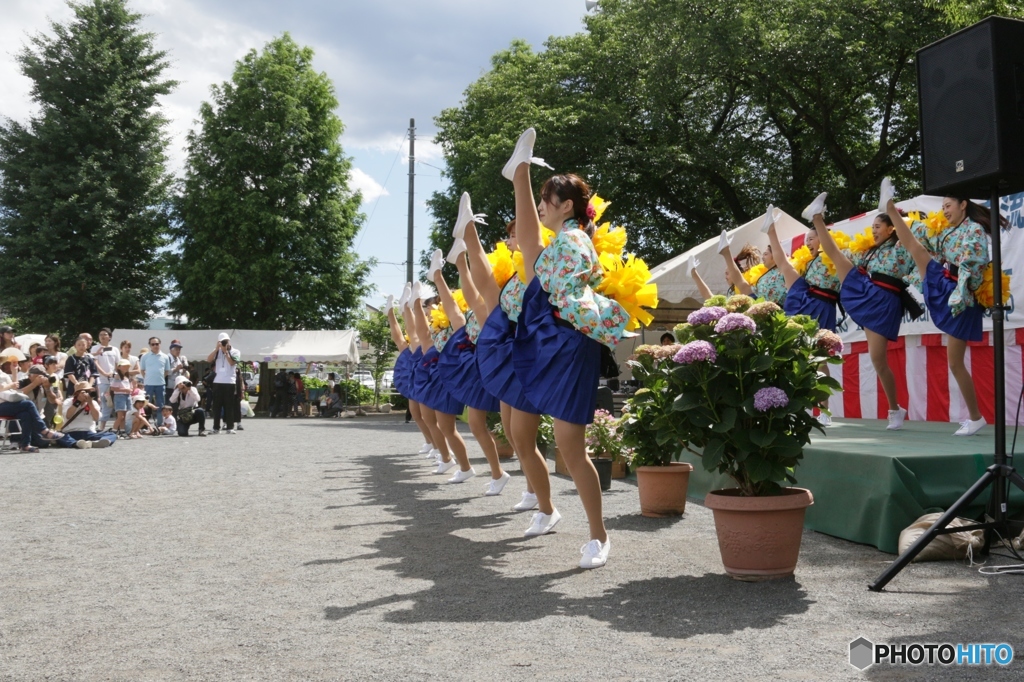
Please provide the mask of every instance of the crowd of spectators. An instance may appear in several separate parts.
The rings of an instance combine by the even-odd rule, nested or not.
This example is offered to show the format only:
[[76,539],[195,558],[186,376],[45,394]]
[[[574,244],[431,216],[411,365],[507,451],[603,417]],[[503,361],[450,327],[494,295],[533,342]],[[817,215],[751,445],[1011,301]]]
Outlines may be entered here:
[[[24,350],[15,339],[15,329],[4,325],[0,329],[0,415],[12,440],[22,451],[35,452],[44,447],[104,448],[122,439],[137,439],[147,436],[187,436],[194,424],[198,436],[236,433],[241,427],[242,402],[246,400],[239,350],[232,347],[228,334],[220,333],[215,347],[206,359],[211,369],[205,376],[193,378],[192,369],[179,341],[173,340],[165,353],[160,337],[151,337],[138,356],[132,354],[132,344],[126,340],[114,347],[110,329],[100,329],[96,343],[90,333],[81,333],[67,353],[61,350],[61,339],[53,333]],[[206,429],[207,419],[213,419],[213,430]],[[17,422],[19,428],[12,429],[10,422]]]

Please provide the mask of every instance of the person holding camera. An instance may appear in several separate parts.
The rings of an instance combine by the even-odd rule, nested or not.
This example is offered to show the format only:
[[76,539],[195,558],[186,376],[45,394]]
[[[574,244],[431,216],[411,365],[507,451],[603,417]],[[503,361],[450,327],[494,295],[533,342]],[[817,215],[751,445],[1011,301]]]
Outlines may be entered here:
[[206,361],[213,366],[214,378],[212,387],[213,391],[213,434],[219,434],[222,416],[225,423],[225,434],[232,434],[236,433],[233,427],[240,419],[240,404],[236,397],[236,388],[235,367],[241,356],[240,351],[232,348],[229,335],[223,332],[218,335],[217,345]]
[[170,356],[161,351],[161,340],[157,337],[150,337],[149,342],[149,352],[140,357],[139,363],[144,379],[144,388],[148,400],[155,405],[156,411],[154,415],[154,421],[157,426],[162,425],[162,413],[160,409],[165,403],[166,394],[165,390],[167,377],[171,374],[173,366]]
[[[75,385],[73,396],[65,400],[63,406],[65,434],[77,441],[80,448],[84,447],[101,448],[107,447],[117,440],[117,436],[113,433],[106,431],[97,431],[97,424],[101,415],[101,409],[97,399],[97,390],[90,384],[86,382],[79,382]],[[88,444],[83,447],[82,443]]]
[[200,406],[201,400],[200,394],[189,379],[183,376],[175,378],[175,388],[170,397],[169,404],[177,414],[176,423],[178,436],[184,437],[188,435],[189,428],[193,423],[198,425],[198,436],[203,437],[207,435],[205,426],[206,414],[205,410]]
[[172,366],[170,375],[167,377],[166,388],[166,394],[168,401],[177,384],[176,381],[179,377],[188,376],[188,372],[189,366],[187,357],[182,352],[183,347],[180,341],[176,339],[171,341],[170,348],[170,358]]
[[27,378],[19,380],[19,385],[27,385],[38,376],[46,378],[33,389],[29,397],[35,404],[39,413],[44,416],[44,421],[48,421],[47,412],[51,416],[55,411],[54,406],[61,402],[56,390],[57,376],[51,376],[44,365],[32,365],[28,372]]
[[49,378],[38,374],[29,378],[28,383],[22,385],[7,372],[17,372],[17,364],[24,355],[19,349],[9,347],[0,353],[0,416],[12,417],[18,420],[21,431],[20,442],[20,450],[25,453],[38,452],[40,448],[33,443],[52,443],[62,447],[75,447],[75,440],[62,433],[49,429],[43,421],[35,404],[30,398],[33,391],[44,383],[49,384]]

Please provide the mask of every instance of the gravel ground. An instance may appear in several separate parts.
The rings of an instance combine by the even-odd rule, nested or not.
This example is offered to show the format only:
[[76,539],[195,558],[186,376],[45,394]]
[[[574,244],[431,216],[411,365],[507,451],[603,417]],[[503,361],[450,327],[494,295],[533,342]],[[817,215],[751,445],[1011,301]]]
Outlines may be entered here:
[[[605,514],[613,541],[610,563],[600,570],[581,571],[576,567],[587,526],[570,480],[554,475],[552,486],[564,519],[553,536],[523,539],[529,517],[509,510],[524,488],[516,463],[504,496],[484,498],[484,475],[460,486],[446,485],[415,452],[422,441],[416,429],[395,418],[354,420],[250,420],[237,436],[121,442],[109,450],[0,454],[0,680],[494,680],[671,679],[758,680],[1022,678],[1023,661],[1005,668],[875,667],[862,674],[847,664],[848,642],[861,635],[876,642],[1010,642],[1019,650],[1021,577],[987,577],[956,563],[912,565],[880,595],[865,588],[893,557],[866,547],[807,531],[795,580],[755,584],[729,580],[721,567],[711,513],[692,499],[683,518],[663,520],[641,518],[634,483],[616,480],[605,498]],[[466,434],[478,473],[486,469],[480,451]]]

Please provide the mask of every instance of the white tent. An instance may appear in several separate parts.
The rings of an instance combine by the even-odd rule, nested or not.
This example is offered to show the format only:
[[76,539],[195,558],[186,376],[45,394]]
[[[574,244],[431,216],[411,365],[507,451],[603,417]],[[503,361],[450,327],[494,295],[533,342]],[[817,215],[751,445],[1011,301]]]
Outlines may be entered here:
[[[852,237],[856,233],[860,232],[871,225],[874,219],[880,212],[876,209],[866,213],[851,217],[830,225],[830,229],[841,231]],[[925,213],[941,210],[943,197],[921,195],[908,200],[897,202],[897,207],[907,212],[918,211]]]
[[222,331],[230,335],[232,347],[240,350],[242,361],[259,362],[277,361],[302,363],[313,362],[347,363],[356,364],[360,361],[356,331],[350,330],[296,331],[250,330],[190,330],[186,331],[164,330],[159,331],[120,329],[114,331],[113,340],[115,345],[126,339],[132,343],[132,350],[135,355],[148,346],[148,339],[155,336],[161,339],[161,350],[167,353],[172,340],[177,339],[182,343],[184,354],[193,360],[204,359],[217,346],[217,337]]
[[[679,303],[687,299],[702,300],[697,288],[692,278],[685,272],[685,265],[691,256],[696,256],[699,262],[697,270],[712,292],[725,292],[728,287],[725,277],[724,262],[718,252],[719,236],[715,237],[651,269],[651,282],[657,284],[660,299],[673,303]],[[753,220],[729,231],[732,242],[732,250],[734,254],[748,242],[762,251],[769,245],[768,235],[759,231],[765,219],[763,214]],[[779,217],[776,221],[776,230],[784,247],[796,237],[802,237],[809,228],[784,212],[780,211]]]

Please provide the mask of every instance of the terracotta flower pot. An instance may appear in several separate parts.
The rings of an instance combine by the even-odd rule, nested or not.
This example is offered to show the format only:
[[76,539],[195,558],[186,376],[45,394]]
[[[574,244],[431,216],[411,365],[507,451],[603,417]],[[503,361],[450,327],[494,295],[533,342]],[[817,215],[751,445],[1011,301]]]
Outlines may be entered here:
[[565,462],[559,449],[555,445],[554,450],[555,470],[556,474],[567,476],[571,476],[567,465]]
[[509,443],[496,440],[496,448],[499,459],[510,459],[514,457],[514,449]]
[[704,504],[713,511],[722,559],[727,573],[735,579],[753,581],[791,577],[797,564],[806,508],[813,503],[813,497],[809,490],[798,488],[786,488],[781,496],[743,497],[736,488],[709,492]]
[[612,468],[612,479],[624,479],[628,474],[628,468],[624,460],[618,459],[613,461]]
[[690,474],[693,470],[693,465],[683,462],[673,462],[665,466],[640,466],[636,470],[641,512],[643,516],[656,518],[682,515],[685,510],[686,496]]

